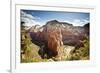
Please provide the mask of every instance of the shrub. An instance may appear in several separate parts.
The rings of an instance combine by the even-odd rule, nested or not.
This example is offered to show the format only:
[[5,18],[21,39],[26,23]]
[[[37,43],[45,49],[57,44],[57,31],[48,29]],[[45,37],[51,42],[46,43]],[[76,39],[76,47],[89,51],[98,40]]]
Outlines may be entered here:
[[82,42],[84,46],[79,48],[76,48],[72,55],[71,60],[78,60],[89,59],[89,38],[84,39],[86,40],[80,41]]

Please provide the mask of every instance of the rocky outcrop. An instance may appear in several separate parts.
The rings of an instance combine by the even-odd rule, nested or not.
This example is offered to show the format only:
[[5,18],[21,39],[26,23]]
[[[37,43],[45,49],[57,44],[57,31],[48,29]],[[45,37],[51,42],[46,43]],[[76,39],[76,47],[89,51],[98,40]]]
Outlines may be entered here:
[[88,23],[82,27],[83,26],[73,26],[72,24],[64,22],[60,22],[56,20],[51,21],[47,22],[47,24],[43,26],[46,30],[47,33],[48,31],[49,30],[54,29],[52,30],[60,28],[59,29],[61,30],[62,40],[63,44],[66,45],[78,47],[80,47],[84,45],[80,42],[83,40],[87,37],[89,36],[89,25],[88,27],[89,23]]
[[47,37],[47,41],[48,45],[47,43],[48,49],[49,49],[53,52],[53,56],[59,55],[58,54],[58,50],[61,48],[59,47],[63,45],[62,38],[61,30],[59,29],[51,29],[53,30],[48,30],[47,34],[48,32]]
[[[42,52],[45,53],[47,53],[49,55],[55,56],[59,55],[59,50],[62,48],[59,48],[63,45],[75,46],[74,47],[74,48],[83,46],[84,45],[80,42],[83,40],[87,37],[89,37],[89,27],[87,23],[86,25],[82,27],[83,26],[74,26],[71,24],[63,22],[60,22],[56,20],[52,20],[54,21],[48,21],[47,24],[41,27],[43,29],[40,31],[39,27],[38,30],[33,28],[29,29],[33,31],[30,31],[29,32],[32,39],[32,42],[40,46],[40,47],[44,45],[43,49],[42,47]],[[35,30],[37,31],[34,32],[34,30]]]
[[72,54],[75,49],[75,47],[73,46],[72,46],[65,45],[61,46],[58,52],[58,55],[55,59],[54,57],[54,61],[56,58],[57,61],[61,61],[70,60],[72,56]]

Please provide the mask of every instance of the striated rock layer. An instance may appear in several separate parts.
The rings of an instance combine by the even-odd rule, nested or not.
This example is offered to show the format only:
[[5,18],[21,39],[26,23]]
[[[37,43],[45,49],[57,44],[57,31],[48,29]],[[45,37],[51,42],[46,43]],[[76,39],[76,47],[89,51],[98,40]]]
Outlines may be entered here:
[[87,37],[89,38],[89,23],[84,26],[74,26],[71,24],[63,22],[60,22],[56,20],[51,20],[53,21],[48,21],[46,25],[42,26],[43,27],[36,28],[36,26],[31,28],[30,28],[29,32],[32,39],[32,43],[33,42],[41,47],[42,47],[42,53],[46,53],[51,55],[53,56],[57,56],[59,52],[59,49],[61,49],[60,47],[64,45],[74,46],[76,47],[80,47],[84,45],[80,42],[83,40]]

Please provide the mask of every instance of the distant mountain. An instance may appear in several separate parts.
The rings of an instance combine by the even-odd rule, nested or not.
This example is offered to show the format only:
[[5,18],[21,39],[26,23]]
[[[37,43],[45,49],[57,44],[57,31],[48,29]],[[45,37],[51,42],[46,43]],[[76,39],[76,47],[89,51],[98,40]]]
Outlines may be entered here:
[[53,21],[49,21],[46,23],[47,24],[42,27],[54,28],[62,28],[74,26],[72,24],[64,22],[60,22],[56,20],[51,20]]
[[84,25],[85,32],[89,37],[90,31],[89,33],[90,27],[90,23],[88,23]]
[[[42,30],[41,32],[39,28],[36,28],[36,26],[32,26],[34,27],[30,28],[30,32],[35,35],[33,36],[38,39],[39,39],[39,37],[43,36],[45,39],[43,40],[46,40],[45,36],[47,35],[45,34],[49,32],[48,31],[61,29],[62,34],[63,38],[63,40],[65,43],[66,44],[72,42],[76,42],[74,43],[78,42],[75,40],[80,40],[84,39],[85,36],[88,35],[89,31],[89,23],[88,23],[82,27],[83,26],[73,26],[72,24],[64,22],[60,22],[56,20],[51,20],[53,21],[48,21],[45,25],[41,27],[42,29]],[[37,33],[35,32],[31,32],[34,31],[32,30],[37,31]],[[38,34],[38,36],[36,35],[34,34]]]
[[[38,26],[33,26],[32,29],[31,27],[29,32],[32,39],[32,43],[33,42],[38,45],[40,46],[45,45],[49,48],[50,48],[49,46],[52,44],[55,44],[54,46],[58,44],[59,47],[60,45],[59,43],[61,42],[65,45],[73,46],[78,47],[83,46],[81,41],[87,38],[88,37],[89,39],[89,23],[88,23],[83,26],[73,26],[72,24],[64,22],[60,22],[56,20],[51,20],[53,21],[48,21],[46,24],[41,27],[35,28]],[[55,51],[57,49],[54,48],[55,50],[53,50],[57,55],[57,51]],[[52,43],[50,44],[48,44],[50,40],[53,40],[49,43]],[[52,47],[53,49],[53,45]]]
[[[90,27],[88,25],[90,24],[88,23],[82,27],[83,26],[73,26],[72,24],[64,22],[60,22],[56,20],[53,20],[48,22],[47,23],[44,28],[48,30],[60,28],[58,29],[61,29],[62,34],[63,38],[62,39],[64,43],[64,44],[71,45],[77,45],[75,44],[80,45],[80,40],[83,40],[87,34],[88,37],[88,33],[86,32],[89,32],[88,28]],[[87,28],[87,29],[86,30],[86,28]]]

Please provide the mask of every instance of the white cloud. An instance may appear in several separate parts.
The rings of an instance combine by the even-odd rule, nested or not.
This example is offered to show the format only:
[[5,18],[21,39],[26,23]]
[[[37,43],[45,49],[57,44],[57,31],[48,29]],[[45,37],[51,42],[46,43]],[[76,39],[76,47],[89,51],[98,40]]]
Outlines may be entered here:
[[84,20],[76,19],[71,22],[74,26],[83,26],[90,21],[87,20],[85,18]]
[[74,26],[84,26],[82,24],[84,23],[82,22],[78,19],[76,19],[72,22]]
[[26,12],[21,11],[21,21],[26,23],[23,25],[27,26],[40,25],[40,23],[35,20],[37,19],[41,19],[39,17],[35,17],[30,14],[24,13]]

